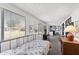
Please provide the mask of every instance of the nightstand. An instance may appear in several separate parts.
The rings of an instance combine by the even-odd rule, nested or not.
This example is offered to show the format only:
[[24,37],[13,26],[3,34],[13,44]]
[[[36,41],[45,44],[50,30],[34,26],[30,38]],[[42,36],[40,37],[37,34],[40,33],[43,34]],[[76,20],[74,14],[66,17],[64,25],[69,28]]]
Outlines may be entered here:
[[76,40],[72,41],[68,41],[66,37],[62,37],[60,38],[61,46],[61,51],[63,55],[79,55],[79,41]]

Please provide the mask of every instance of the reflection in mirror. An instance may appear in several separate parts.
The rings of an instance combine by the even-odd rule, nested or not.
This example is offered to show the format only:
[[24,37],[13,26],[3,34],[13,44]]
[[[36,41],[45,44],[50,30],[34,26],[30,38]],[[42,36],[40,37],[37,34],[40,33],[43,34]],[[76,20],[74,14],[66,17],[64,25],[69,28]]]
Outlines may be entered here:
[[4,40],[11,39],[23,36],[25,36],[25,17],[14,13],[6,10],[4,10]]

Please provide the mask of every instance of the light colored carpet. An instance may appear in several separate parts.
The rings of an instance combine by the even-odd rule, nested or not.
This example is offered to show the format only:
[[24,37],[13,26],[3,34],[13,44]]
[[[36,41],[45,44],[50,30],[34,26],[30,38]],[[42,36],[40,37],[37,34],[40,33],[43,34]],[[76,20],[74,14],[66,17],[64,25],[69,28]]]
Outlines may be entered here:
[[52,45],[52,47],[49,52],[48,55],[61,55],[61,47],[59,39],[59,36],[50,36],[50,41]]

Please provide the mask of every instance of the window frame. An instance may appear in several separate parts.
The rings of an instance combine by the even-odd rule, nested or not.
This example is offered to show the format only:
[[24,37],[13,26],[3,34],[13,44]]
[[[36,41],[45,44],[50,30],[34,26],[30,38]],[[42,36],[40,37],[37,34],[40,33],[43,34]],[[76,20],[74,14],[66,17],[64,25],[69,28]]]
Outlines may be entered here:
[[[27,36],[26,35],[26,17],[17,13],[14,12],[7,9],[1,8],[2,9],[1,14],[1,42],[4,41],[12,40],[15,39],[19,38]],[[4,17],[4,11],[8,11],[17,15],[24,17],[25,23],[25,34],[21,36],[15,38],[4,40],[4,20],[5,22]]]

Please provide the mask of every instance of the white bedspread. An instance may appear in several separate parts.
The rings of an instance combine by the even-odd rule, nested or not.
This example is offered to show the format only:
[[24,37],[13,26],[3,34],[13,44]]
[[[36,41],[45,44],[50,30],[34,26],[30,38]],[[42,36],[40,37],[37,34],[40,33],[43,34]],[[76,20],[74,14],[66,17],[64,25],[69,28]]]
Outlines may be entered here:
[[33,40],[33,41],[26,43],[19,47],[15,49],[8,50],[1,53],[0,54],[3,55],[47,55],[48,52],[50,47],[50,42],[49,41],[41,40]]

